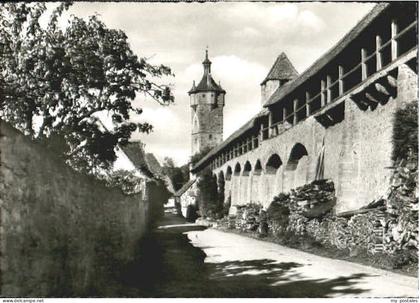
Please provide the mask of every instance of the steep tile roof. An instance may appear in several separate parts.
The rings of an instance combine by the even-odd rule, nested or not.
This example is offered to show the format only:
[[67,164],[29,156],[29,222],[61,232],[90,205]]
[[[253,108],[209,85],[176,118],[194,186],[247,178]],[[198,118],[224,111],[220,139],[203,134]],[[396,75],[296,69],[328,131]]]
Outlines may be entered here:
[[226,91],[221,87],[220,82],[218,85],[214,80],[211,75],[211,66],[212,62],[209,60],[208,56],[208,52],[206,49],[206,54],[204,62],[203,60],[204,72],[203,77],[197,86],[195,86],[195,82],[193,82],[193,85],[188,94],[191,94],[199,92],[206,92],[213,91],[219,93],[226,93]]
[[277,58],[275,62],[271,68],[268,74],[264,80],[262,81],[261,85],[265,84],[267,81],[272,80],[291,80],[295,79],[298,75],[298,73],[284,52],[282,52]]

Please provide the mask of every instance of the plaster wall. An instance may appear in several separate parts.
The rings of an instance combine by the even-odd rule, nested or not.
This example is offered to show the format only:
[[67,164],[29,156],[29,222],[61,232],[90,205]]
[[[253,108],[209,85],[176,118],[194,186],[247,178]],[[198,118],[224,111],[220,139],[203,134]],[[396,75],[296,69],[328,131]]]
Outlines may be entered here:
[[0,292],[3,297],[24,297],[107,296],[112,289],[112,281],[108,276],[131,259],[142,236],[146,231],[150,220],[151,204],[145,198],[149,193],[126,195],[118,188],[105,187],[103,183],[93,178],[73,171],[53,152],[40,144],[35,143],[7,124],[0,121],[1,130],[0,141],[1,160],[0,165],[0,267],[1,277]]

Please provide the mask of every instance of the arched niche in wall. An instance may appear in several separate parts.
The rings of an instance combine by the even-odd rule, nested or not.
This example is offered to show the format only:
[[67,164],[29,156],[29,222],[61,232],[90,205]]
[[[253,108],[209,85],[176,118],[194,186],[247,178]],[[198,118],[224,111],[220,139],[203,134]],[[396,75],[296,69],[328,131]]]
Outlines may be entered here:
[[272,154],[269,158],[266,164],[265,169],[266,174],[275,174],[282,164],[282,162],[278,154]]
[[297,142],[293,147],[290,153],[289,159],[285,168],[287,177],[288,189],[294,188],[303,185],[307,183],[308,165],[308,154],[307,150],[303,144]]
[[249,176],[251,172],[252,169],[251,165],[249,161],[247,161],[244,166],[244,167],[242,175],[245,176]]
[[255,166],[254,165],[254,170],[253,175],[257,175],[257,176],[261,175],[262,171],[262,167],[261,162],[260,160],[257,160]]
[[234,172],[234,176],[239,176],[241,171],[241,167],[239,163],[238,162],[235,166]]
[[228,166],[226,171],[226,175],[225,179],[226,181],[230,181],[231,180],[232,172],[232,168],[229,166]]

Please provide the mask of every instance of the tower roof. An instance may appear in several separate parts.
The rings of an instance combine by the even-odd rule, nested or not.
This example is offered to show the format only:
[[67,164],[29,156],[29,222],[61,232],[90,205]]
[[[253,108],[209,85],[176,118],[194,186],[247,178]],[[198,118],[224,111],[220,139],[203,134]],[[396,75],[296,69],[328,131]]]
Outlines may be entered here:
[[226,93],[226,91],[222,88],[220,84],[217,84],[211,75],[211,62],[208,57],[208,51],[206,50],[205,60],[203,61],[204,71],[203,77],[196,87],[195,83],[193,83],[193,85],[188,94],[191,94],[199,92],[207,92],[211,91],[219,93]]
[[298,75],[298,73],[284,52],[282,52],[277,58],[275,62],[271,68],[268,74],[264,80],[262,81],[261,85],[264,85],[267,81],[272,80],[290,80],[295,79]]

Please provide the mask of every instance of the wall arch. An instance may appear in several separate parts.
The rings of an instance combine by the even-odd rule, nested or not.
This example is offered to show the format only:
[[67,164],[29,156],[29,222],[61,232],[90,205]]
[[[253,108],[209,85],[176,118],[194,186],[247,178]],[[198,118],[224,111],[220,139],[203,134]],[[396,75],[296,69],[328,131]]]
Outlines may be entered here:
[[266,174],[275,174],[282,164],[282,162],[280,156],[277,154],[272,154],[267,161],[266,165],[265,166],[265,170]]
[[273,198],[277,193],[278,188],[277,184],[278,182],[277,178],[277,174],[283,164],[280,157],[277,153],[273,153],[267,160],[264,168],[265,172],[264,177],[262,181],[261,187],[261,193],[263,205],[266,206],[271,202]]
[[232,176],[232,168],[229,166],[228,166],[226,171],[226,175],[225,179],[226,181],[230,181]]
[[257,176],[261,175],[262,171],[262,167],[261,162],[260,160],[257,160],[254,166],[254,170],[253,175],[257,175]]
[[251,172],[252,169],[251,165],[249,161],[247,161],[244,166],[244,168],[242,174],[244,176],[249,176]]
[[235,176],[239,176],[241,171],[241,166],[238,162],[235,166],[234,173]]
[[303,185],[307,183],[308,169],[308,153],[306,147],[300,143],[296,143],[291,150],[289,158],[286,166],[285,171],[287,182],[286,186],[289,190]]

